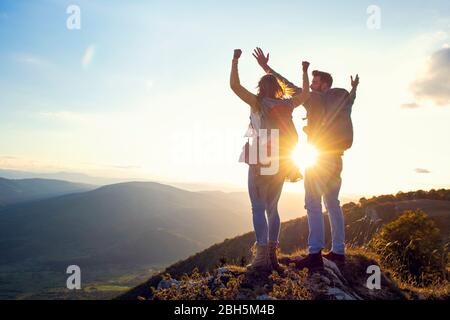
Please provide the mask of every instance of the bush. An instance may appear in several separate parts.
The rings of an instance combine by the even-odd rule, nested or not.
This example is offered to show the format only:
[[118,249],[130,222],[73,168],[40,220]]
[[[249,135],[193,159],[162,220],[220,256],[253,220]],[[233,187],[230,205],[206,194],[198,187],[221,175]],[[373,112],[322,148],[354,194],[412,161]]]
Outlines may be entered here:
[[407,281],[419,286],[424,286],[431,285],[446,278],[446,263],[447,257],[445,247],[440,235],[440,231],[435,225],[432,219],[423,211],[418,210],[416,211],[406,211],[397,219],[383,226],[379,232],[374,236],[369,245],[380,257],[382,264],[392,269],[402,280]]

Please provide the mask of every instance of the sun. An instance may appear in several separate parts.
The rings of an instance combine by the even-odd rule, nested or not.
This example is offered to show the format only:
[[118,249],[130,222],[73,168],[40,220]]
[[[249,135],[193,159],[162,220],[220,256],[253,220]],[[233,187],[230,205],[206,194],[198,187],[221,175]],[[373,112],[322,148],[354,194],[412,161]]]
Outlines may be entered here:
[[292,153],[291,157],[297,165],[301,168],[307,168],[313,166],[316,162],[319,154],[317,150],[313,145],[309,144],[298,144]]

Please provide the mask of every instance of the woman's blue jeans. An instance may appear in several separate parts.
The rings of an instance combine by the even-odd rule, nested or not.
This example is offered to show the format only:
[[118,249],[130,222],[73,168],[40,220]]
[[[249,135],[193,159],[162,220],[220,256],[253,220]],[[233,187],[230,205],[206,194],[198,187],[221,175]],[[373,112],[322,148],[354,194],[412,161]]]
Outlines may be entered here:
[[254,165],[250,165],[248,175],[248,189],[252,207],[253,223],[256,236],[256,243],[259,245],[267,245],[269,241],[278,243],[280,229],[280,219],[278,211],[278,202],[280,198],[285,178],[282,174],[272,175],[260,175],[260,168]]

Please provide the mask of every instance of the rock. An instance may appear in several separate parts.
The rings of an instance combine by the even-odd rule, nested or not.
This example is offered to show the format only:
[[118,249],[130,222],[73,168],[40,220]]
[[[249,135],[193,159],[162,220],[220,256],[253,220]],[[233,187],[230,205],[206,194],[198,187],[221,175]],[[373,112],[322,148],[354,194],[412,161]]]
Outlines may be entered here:
[[[161,297],[166,298],[169,293],[175,299],[186,298],[193,299],[197,297],[201,299],[212,296],[221,299],[250,300],[304,299],[323,300],[387,300],[400,299],[404,297],[392,281],[383,272],[382,276],[383,290],[371,290],[366,287],[367,276],[366,271],[367,266],[376,263],[359,254],[348,260],[345,265],[338,265],[332,261],[324,259],[324,270],[314,272],[298,271],[294,266],[286,267],[285,272],[278,274],[248,272],[244,269],[236,266],[222,267],[203,275],[197,275],[193,278],[184,278],[180,281],[174,279],[162,280],[157,284],[157,289],[163,289],[174,288],[175,290],[168,292],[161,292]],[[288,257],[286,261],[287,265],[294,258]],[[421,296],[414,296],[416,300],[426,298]]]
[[327,293],[329,296],[333,297],[337,300],[361,300],[359,299],[358,299],[354,296],[350,294],[347,293],[341,289],[336,287],[329,287]]
[[344,278],[341,272],[336,264],[332,261],[325,258],[323,258],[324,266],[326,270],[327,268],[329,272],[331,272],[337,277],[343,280],[344,280]]
[[240,292],[240,293],[237,294],[236,299],[237,300],[248,300],[248,297],[244,294]]
[[220,267],[222,268],[218,268],[216,271],[216,274],[219,276],[221,276],[227,273],[230,273],[230,269],[229,269],[225,267]]
[[181,283],[177,280],[173,279],[168,279],[170,280],[162,280],[158,283],[157,287],[158,291],[160,289],[168,289],[174,286],[178,288],[179,288],[180,284]]
[[320,278],[320,280],[326,284],[326,285],[330,285],[331,283],[330,279],[329,279],[326,277],[322,275]]
[[417,296],[417,299],[420,300],[427,300],[427,299],[424,295],[419,293]]
[[276,300],[275,298],[268,296],[270,295],[264,294],[262,295],[260,295],[256,297],[256,300]]

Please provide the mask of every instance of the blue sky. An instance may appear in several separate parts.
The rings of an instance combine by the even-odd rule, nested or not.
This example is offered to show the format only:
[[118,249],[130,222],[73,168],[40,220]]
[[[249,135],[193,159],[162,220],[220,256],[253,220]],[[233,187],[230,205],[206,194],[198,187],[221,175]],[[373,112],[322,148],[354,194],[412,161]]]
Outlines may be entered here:
[[[230,57],[234,48],[242,48],[244,52],[240,67],[242,83],[253,90],[262,73],[249,53],[256,45],[271,51],[271,65],[296,82],[300,60],[309,59],[314,68],[329,70],[334,76],[336,86],[349,88],[349,74],[360,73],[362,81],[353,117],[355,124],[355,146],[346,156],[344,191],[349,192],[382,192],[447,186],[450,178],[448,140],[449,106],[436,105],[432,95],[418,96],[410,87],[426,78],[427,63],[436,51],[444,50],[449,43],[450,4],[446,1],[279,1],[275,2],[253,1],[197,1],[190,3],[183,1],[20,1],[2,0],[0,4],[0,158],[1,167],[40,171],[80,171],[95,175],[156,179],[161,181],[208,182],[245,186],[245,167],[235,162],[240,150],[239,139],[248,121],[248,110],[230,91],[228,85]],[[66,8],[73,3],[81,8],[81,30],[66,29]],[[374,4],[381,8],[381,30],[367,29],[367,7]],[[402,104],[421,105],[417,108],[402,108]],[[418,174],[416,169],[427,169],[430,174]],[[297,123],[301,125],[302,110],[298,110]]]

